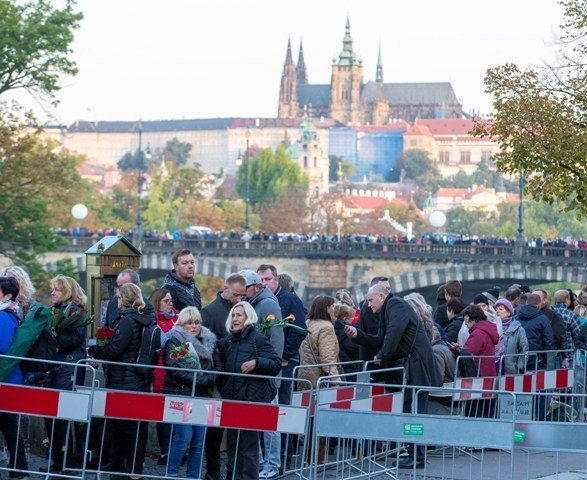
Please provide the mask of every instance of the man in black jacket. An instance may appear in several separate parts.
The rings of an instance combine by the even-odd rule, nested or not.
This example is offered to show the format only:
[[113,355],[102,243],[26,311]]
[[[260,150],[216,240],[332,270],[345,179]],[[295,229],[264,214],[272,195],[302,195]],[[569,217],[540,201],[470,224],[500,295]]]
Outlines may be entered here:
[[246,298],[246,280],[241,274],[233,274],[226,279],[222,291],[218,292],[216,299],[201,310],[203,325],[210,329],[216,336],[218,341],[227,335],[226,326],[226,321],[232,306]]
[[[121,311],[118,306],[118,298],[115,294],[110,301],[109,301],[105,315],[105,325],[113,329],[115,329],[121,315]],[[116,281],[117,286],[116,291],[124,284],[131,283],[140,287],[140,278],[139,273],[131,269],[123,269],[118,275]],[[154,309],[151,303],[147,298],[143,296],[143,300],[148,308]]]
[[194,306],[201,310],[201,294],[194,282],[195,264],[194,257],[189,249],[183,249],[175,252],[172,256],[173,269],[166,275],[162,286],[170,291],[174,304],[174,308],[179,311],[188,306]]

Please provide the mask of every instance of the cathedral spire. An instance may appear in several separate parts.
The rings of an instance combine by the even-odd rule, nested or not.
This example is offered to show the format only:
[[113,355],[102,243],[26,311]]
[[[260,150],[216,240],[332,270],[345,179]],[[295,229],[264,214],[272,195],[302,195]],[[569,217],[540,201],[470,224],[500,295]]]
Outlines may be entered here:
[[348,16],[347,17],[345,28],[345,35],[343,39],[343,49],[339,56],[338,65],[341,66],[350,66],[359,64],[356,54],[353,50],[353,42],[351,34],[350,20]]
[[378,54],[378,59],[376,71],[376,82],[379,83],[383,83],[383,69],[381,53],[381,43],[379,43]]
[[293,65],[293,60],[291,48],[291,43],[289,35],[288,38],[287,50],[286,54],[285,65]]
[[302,41],[300,38],[300,43],[298,59],[297,66],[297,73],[298,85],[302,85],[308,83],[307,73],[304,58]]

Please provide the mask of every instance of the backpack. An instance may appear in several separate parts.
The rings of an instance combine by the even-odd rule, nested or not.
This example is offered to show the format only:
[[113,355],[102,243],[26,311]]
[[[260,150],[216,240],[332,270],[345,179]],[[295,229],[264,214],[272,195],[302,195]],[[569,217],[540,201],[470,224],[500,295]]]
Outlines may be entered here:
[[459,377],[479,377],[479,370],[477,364],[474,359],[472,354],[467,350],[461,347],[460,349],[451,349],[457,361],[458,373],[457,371]]
[[136,361],[137,365],[146,365],[144,366],[137,366],[136,369],[139,373],[146,375],[149,384],[153,382],[155,369],[146,366],[154,366],[158,365],[164,342],[163,336],[164,335],[159,326],[155,323],[151,325],[143,328],[141,336],[141,343],[138,355]]
[[[58,352],[58,343],[49,326],[45,326],[25,356],[28,358],[36,360],[45,360],[56,361]],[[38,361],[28,361],[24,360],[19,364],[24,372],[33,372],[37,373],[42,372],[48,372],[58,367],[58,365],[50,363],[46,363]]]

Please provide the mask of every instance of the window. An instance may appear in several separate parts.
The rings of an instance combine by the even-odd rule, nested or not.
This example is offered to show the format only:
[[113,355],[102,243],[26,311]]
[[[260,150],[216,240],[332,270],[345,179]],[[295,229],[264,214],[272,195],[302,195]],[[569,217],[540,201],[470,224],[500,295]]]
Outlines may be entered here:
[[463,164],[470,164],[470,151],[461,151],[460,154],[460,163]]
[[317,157],[314,157],[314,163],[313,161],[314,165],[314,169],[318,168],[317,167]]
[[482,151],[481,154],[481,161],[488,163],[490,163],[492,158],[492,152],[490,151]]
[[307,156],[304,156],[304,168],[307,169],[308,167],[308,161]]
[[448,164],[450,160],[450,152],[446,151],[443,151],[439,152],[439,163],[444,164]]

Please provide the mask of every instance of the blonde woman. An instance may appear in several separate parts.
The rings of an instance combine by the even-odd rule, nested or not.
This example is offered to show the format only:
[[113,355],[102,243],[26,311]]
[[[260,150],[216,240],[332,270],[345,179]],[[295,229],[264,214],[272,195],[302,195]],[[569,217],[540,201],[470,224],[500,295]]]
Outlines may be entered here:
[[[153,307],[146,307],[140,288],[136,284],[128,283],[120,287],[118,293],[118,306],[121,311],[121,317],[116,329],[114,337],[105,345],[89,347],[89,354],[94,358],[115,362],[136,363],[140,349],[143,329],[150,326],[156,322]],[[110,471],[121,472],[127,472],[126,467],[130,467],[132,474],[142,474],[144,455],[142,436],[146,434],[145,429],[139,427],[139,422],[133,421],[114,420],[111,422],[112,434],[111,464],[107,467]],[[147,374],[132,366],[109,365],[106,371],[106,388],[147,392],[150,388]]]
[[16,300],[18,305],[17,314],[21,322],[25,319],[28,313],[36,303],[33,297],[36,291],[27,272],[21,267],[13,265],[0,270],[0,277],[8,277],[13,278],[18,282],[20,289],[18,296]]

